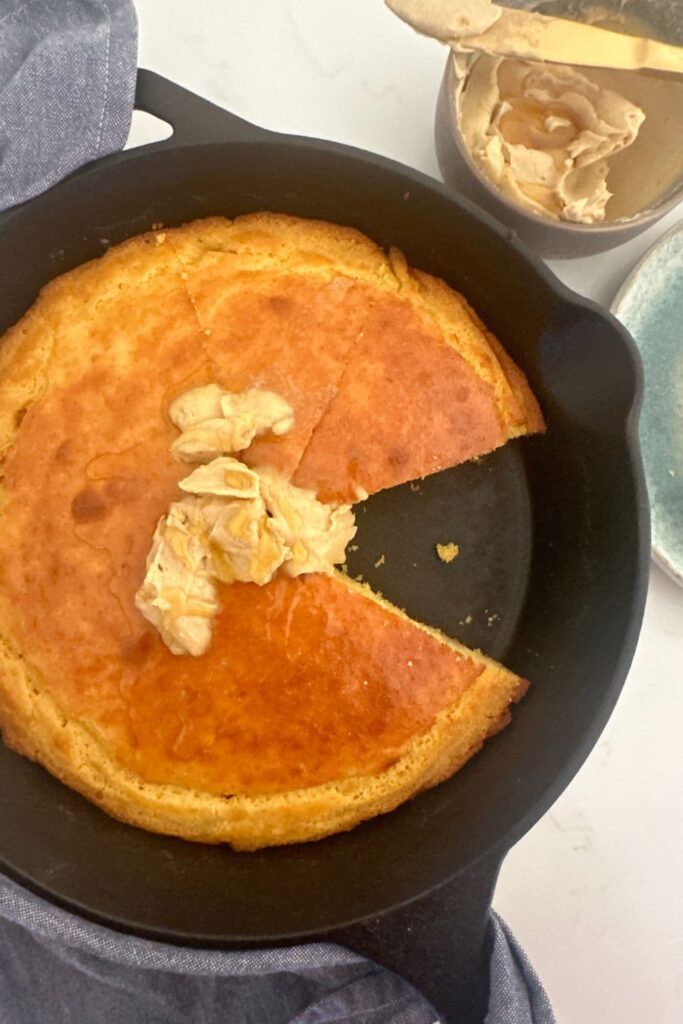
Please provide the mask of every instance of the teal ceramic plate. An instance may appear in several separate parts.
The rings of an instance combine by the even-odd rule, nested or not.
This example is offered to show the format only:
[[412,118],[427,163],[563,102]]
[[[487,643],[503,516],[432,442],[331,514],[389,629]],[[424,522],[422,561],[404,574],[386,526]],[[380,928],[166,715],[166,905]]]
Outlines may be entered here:
[[633,335],[642,355],[645,372],[645,391],[640,423],[640,436],[651,508],[653,557],[670,575],[683,585],[683,223],[679,223],[653,246],[627,279],[612,305],[612,311]]

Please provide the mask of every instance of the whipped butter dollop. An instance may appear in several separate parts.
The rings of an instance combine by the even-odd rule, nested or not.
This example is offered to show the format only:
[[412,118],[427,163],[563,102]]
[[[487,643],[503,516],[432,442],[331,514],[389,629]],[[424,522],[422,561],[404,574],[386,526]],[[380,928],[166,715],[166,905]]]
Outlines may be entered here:
[[465,145],[486,176],[505,194],[524,207],[551,217],[579,223],[599,223],[605,219],[606,207],[612,194],[608,188],[609,158],[632,144],[645,118],[641,108],[617,92],[600,86],[572,67],[481,55],[472,61],[458,88],[460,96],[460,127]]
[[219,608],[218,593],[214,583],[210,555],[200,536],[200,527],[193,502],[188,500],[170,505],[167,515],[157,524],[147,562],[147,571],[144,581],[135,598],[136,606],[158,631],[163,641],[173,653],[199,655],[205,652],[211,640],[212,621]]
[[233,457],[226,456],[213,458],[208,464],[201,465],[177,484],[181,490],[198,495],[218,495],[224,497],[255,498],[259,493],[259,481],[257,473]]
[[386,5],[400,18],[422,33],[447,43],[454,49],[470,50],[470,42],[475,40],[499,21],[503,9],[489,0],[385,0]]
[[178,460],[200,464],[177,485],[186,495],[172,504],[158,522],[147,561],[145,578],[134,599],[138,609],[155,627],[173,654],[202,655],[211,643],[213,621],[221,606],[216,583],[250,582],[264,586],[278,570],[289,577],[312,572],[331,573],[334,565],[344,562],[346,547],[356,532],[355,518],[350,505],[331,505],[320,502],[313,491],[297,488],[272,467],[250,468],[228,453],[246,449],[254,438],[268,431],[281,435],[287,433],[295,422],[292,408],[281,395],[255,388],[239,393],[228,393],[213,383],[181,394],[171,403],[167,414],[181,432],[169,449]]
[[296,487],[272,469],[264,468],[259,471],[261,491],[275,530],[287,546],[289,554],[282,567],[285,575],[294,576],[314,572],[330,572],[330,565],[344,563],[346,547],[356,532],[355,518],[350,505],[333,505],[320,502],[313,491]]
[[199,513],[205,525],[205,537],[210,553],[215,577],[223,583],[250,582],[262,585],[268,582],[289,556],[289,552],[283,540],[274,527],[263,499],[259,496],[249,500],[224,501],[207,499],[200,506]]
[[240,393],[225,392],[214,383],[191,389],[175,398],[168,410],[169,418],[182,432],[169,449],[175,457],[187,462],[205,462],[222,454],[242,451],[249,447],[255,438],[269,431],[278,436],[287,433],[293,425],[293,410],[286,400],[274,392],[253,388]]

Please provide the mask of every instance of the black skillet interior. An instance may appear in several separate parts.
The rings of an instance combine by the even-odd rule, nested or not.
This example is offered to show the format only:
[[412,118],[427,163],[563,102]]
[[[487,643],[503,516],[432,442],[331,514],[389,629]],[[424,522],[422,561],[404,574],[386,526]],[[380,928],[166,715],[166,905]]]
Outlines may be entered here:
[[[464,292],[528,375],[548,419],[548,435],[516,442],[485,459],[373,497],[360,512],[359,547],[349,564],[400,607],[502,660],[534,683],[512,725],[452,780],[350,833],[312,844],[245,855],[148,834],[115,822],[27,761],[0,748],[0,862],[7,873],[57,902],[113,926],[178,942],[246,945],[319,932],[387,910],[417,897],[464,870],[487,852],[507,849],[548,807],[584,760],[613,707],[632,657],[644,604],[648,548],[647,510],[634,427],[640,370],[629,338],[614,320],[570,293],[486,216],[430,179],[390,161],[337,145],[279,136],[255,128],[151,74],[141,72],[137,105],[175,124],[176,134],[168,142],[117,155],[92,165],[6,218],[0,229],[0,331],[20,317],[44,282],[158,221],[171,225],[209,214],[277,210],[356,226],[382,245],[399,245],[413,265],[436,274]],[[449,567],[437,561],[433,545],[454,540],[462,553]]]

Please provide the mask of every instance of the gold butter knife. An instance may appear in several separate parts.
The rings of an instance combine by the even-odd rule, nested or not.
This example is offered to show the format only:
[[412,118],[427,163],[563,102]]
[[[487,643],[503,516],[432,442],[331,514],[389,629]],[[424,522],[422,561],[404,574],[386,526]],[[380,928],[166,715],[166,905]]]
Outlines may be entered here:
[[628,35],[590,25],[522,10],[505,8],[485,0],[385,0],[388,7],[400,18],[422,33],[447,43],[458,52],[484,51],[493,55],[582,66],[632,70],[650,70],[683,76],[683,48],[647,38]]

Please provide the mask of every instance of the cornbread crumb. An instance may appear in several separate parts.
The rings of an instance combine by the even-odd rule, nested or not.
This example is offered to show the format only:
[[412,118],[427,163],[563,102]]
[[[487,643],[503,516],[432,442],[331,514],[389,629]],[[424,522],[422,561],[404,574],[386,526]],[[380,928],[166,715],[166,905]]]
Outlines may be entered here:
[[409,484],[410,490],[413,492],[419,492],[420,490],[420,486],[419,482],[413,481],[412,480]]
[[668,475],[671,477],[675,477],[675,470],[671,469],[668,470]]
[[358,551],[359,549],[358,545],[357,544],[353,544],[349,546],[348,550],[352,552]]
[[459,546],[453,542],[449,542],[444,544],[438,543],[436,545],[436,551],[439,558],[443,563],[449,564],[459,555]]
[[382,554],[374,563],[374,568],[378,568],[385,564],[386,559],[384,554]]

